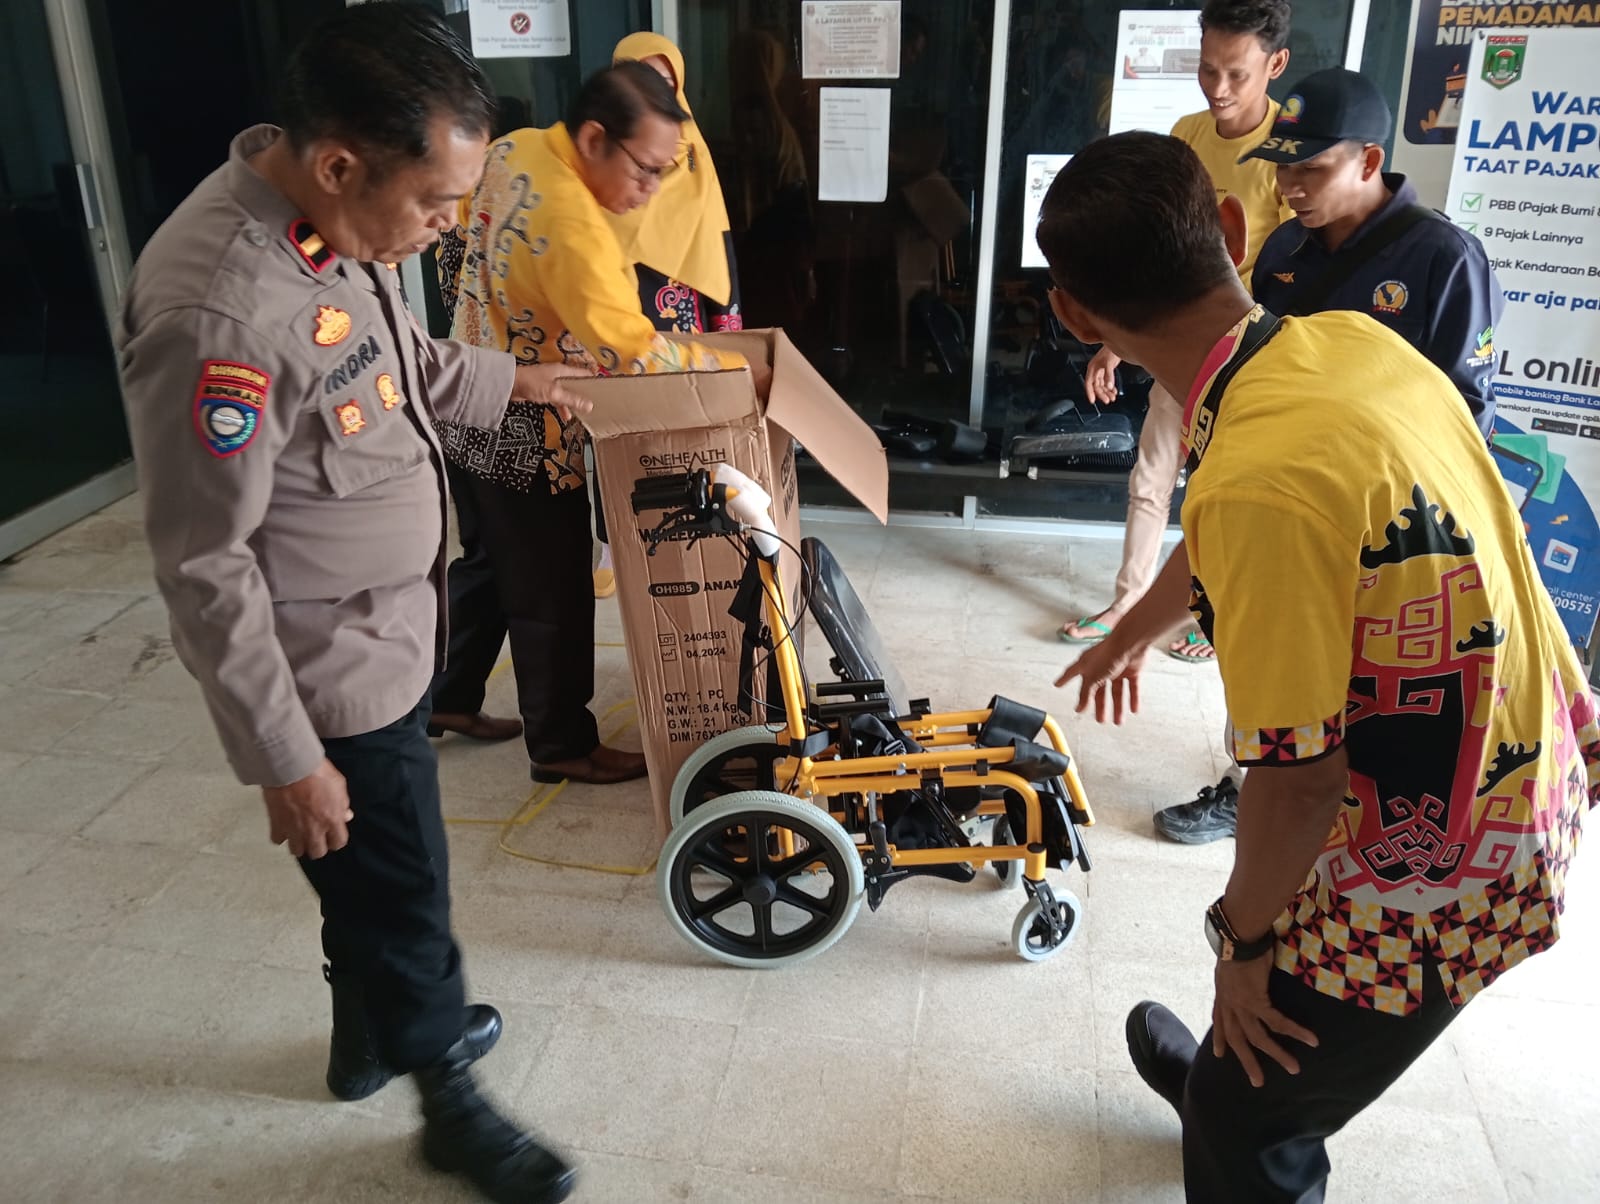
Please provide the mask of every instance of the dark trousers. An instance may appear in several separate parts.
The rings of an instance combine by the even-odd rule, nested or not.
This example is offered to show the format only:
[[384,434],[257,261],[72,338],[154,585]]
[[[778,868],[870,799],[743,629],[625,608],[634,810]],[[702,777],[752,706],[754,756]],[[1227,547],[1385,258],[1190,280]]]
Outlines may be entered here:
[[[448,662],[433,684],[434,707],[440,712],[473,713],[481,707],[485,682],[507,632],[529,758],[541,764],[587,756],[599,742],[597,722],[589,707],[594,691],[594,619],[589,498],[583,489],[554,494],[519,492],[465,472],[453,478],[465,549],[469,511],[475,549],[449,567],[451,645]],[[494,606],[481,587],[484,565],[494,586]]]
[[463,555],[450,564],[447,575],[449,634],[446,669],[435,678],[432,691],[432,710],[438,713],[474,715],[483,708],[487,681],[497,662],[508,631],[492,561],[483,540],[481,522],[470,487],[471,475],[447,461],[446,469],[458,520],[458,529]]
[[347,846],[318,860],[301,859],[301,868],[321,899],[323,949],[334,970],[352,974],[361,982],[368,1020],[378,1054],[391,1067],[403,1073],[435,1063],[461,1035],[464,999],[460,954],[451,932],[447,845],[441,809],[436,758],[425,731],[429,710],[426,698],[412,712],[384,728],[361,735],[323,740],[329,760],[345,777],[354,817]]
[[[1276,1008],[1317,1035],[1320,1044],[1312,1049],[1280,1037],[1300,1062],[1300,1074],[1291,1076],[1265,1055],[1260,1055],[1265,1081],[1261,1088],[1252,1087],[1231,1050],[1216,1058],[1208,1031],[1187,1080],[1183,1111],[1183,1153],[1186,1197],[1190,1204],[1314,1204],[1323,1200],[1330,1167],[1324,1142],[1388,1088],[1444,1030],[1456,1015],[1444,992],[1435,964],[1424,966],[1424,999],[1419,1011],[1403,1018],[1335,1000],[1276,970],[1271,973],[1268,991]],[[1406,1157],[1398,1141],[1393,1154]]]

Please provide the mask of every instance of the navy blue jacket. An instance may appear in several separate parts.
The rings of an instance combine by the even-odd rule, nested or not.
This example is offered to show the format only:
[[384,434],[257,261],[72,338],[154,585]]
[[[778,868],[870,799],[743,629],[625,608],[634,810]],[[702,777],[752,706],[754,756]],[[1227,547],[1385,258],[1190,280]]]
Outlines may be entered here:
[[[1413,345],[1454,382],[1486,437],[1492,433],[1494,407],[1493,378],[1497,367],[1492,338],[1504,308],[1503,294],[1479,240],[1444,217],[1419,222],[1369,260],[1318,307],[1324,310],[1353,310],[1368,313]],[[1359,247],[1362,239],[1401,207],[1417,203],[1417,193],[1402,174],[1384,173],[1383,180],[1394,196],[1331,255],[1317,235],[1291,219],[1267,237],[1251,275],[1255,300],[1279,315],[1294,303],[1297,289],[1311,289],[1339,258]]]

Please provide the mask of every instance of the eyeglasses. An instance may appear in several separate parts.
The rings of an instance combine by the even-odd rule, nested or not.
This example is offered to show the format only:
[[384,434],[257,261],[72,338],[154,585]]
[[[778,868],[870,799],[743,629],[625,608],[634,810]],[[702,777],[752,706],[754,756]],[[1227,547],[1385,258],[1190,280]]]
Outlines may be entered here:
[[659,182],[678,168],[679,164],[676,158],[663,165],[655,166],[647,164],[638,159],[622,140],[613,136],[607,130],[607,138],[626,155],[638,170],[637,178],[642,182],[646,180],[653,179]]

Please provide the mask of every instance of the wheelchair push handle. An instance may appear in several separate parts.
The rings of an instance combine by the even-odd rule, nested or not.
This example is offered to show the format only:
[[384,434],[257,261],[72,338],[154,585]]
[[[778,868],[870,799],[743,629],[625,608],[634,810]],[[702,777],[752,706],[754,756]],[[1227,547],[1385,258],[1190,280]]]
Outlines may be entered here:
[[650,510],[670,510],[648,537],[653,545],[678,532],[690,532],[696,538],[706,535],[739,532],[747,533],[762,558],[775,559],[781,546],[770,511],[771,497],[754,480],[728,464],[720,463],[708,469],[667,476],[640,478],[636,483],[630,500],[635,514]]
[[709,477],[702,469],[692,472],[643,477],[636,480],[631,496],[631,503],[634,514],[641,514],[648,511],[684,508],[705,509],[709,501]]

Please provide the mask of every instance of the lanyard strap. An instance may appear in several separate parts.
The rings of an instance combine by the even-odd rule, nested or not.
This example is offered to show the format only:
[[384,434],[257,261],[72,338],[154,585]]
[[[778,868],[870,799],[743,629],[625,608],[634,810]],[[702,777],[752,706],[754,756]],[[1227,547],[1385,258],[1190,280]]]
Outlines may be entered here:
[[1281,328],[1281,319],[1258,304],[1244,320],[1234,352],[1212,378],[1195,408],[1188,441],[1190,449],[1186,464],[1191,475],[1200,464],[1214,432],[1223,394],[1241,369]]

